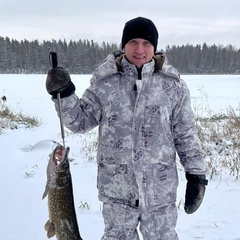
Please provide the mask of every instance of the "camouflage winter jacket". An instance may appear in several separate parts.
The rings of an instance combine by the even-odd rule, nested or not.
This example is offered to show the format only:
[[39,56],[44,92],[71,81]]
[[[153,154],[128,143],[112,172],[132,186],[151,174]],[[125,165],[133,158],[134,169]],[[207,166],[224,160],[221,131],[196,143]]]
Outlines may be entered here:
[[109,55],[102,64],[94,69],[91,85],[84,93],[80,99],[74,94],[62,100],[62,108],[64,124],[70,131],[84,133],[97,126],[99,127],[99,141],[97,157],[98,171],[98,178],[97,183],[100,201],[125,204],[135,207],[140,206],[142,211],[148,211],[176,201],[176,193],[178,182],[176,163],[176,151],[186,172],[194,174],[205,174],[205,167],[201,152],[200,142],[196,134],[194,123],[194,117],[191,108],[189,92],[185,83],[174,68],[166,63],[162,54],[155,55],[151,62],[144,65],[141,72],[142,86],[140,90],[136,88],[136,81],[138,74],[136,67],[128,62],[120,51]]

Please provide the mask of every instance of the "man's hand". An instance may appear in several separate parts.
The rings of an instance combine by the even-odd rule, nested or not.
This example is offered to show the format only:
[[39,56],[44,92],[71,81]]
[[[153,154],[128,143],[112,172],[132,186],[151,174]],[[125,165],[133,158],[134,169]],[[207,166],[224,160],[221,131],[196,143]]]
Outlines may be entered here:
[[184,209],[186,213],[191,214],[195,212],[200,206],[203,200],[205,192],[206,184],[207,186],[208,181],[205,176],[206,175],[197,175],[186,173],[187,184],[186,188],[185,203]]
[[71,80],[69,73],[67,71],[60,67],[55,67],[57,68],[52,68],[52,69],[48,71],[46,82],[46,88],[48,93],[53,96],[54,100],[55,99],[57,98],[57,94],[60,93],[60,97],[62,98],[67,97],[74,93],[75,91],[75,87]]

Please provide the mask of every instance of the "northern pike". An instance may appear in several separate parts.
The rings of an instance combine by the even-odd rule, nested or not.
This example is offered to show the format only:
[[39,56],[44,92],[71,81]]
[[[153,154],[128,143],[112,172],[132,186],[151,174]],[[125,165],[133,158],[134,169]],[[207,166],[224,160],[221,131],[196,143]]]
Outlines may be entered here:
[[42,199],[44,199],[48,194],[48,201],[49,219],[45,225],[45,229],[47,232],[47,237],[50,238],[55,235],[58,240],[82,240],[79,230],[76,215],[74,203],[73,193],[72,182],[69,163],[68,156],[70,149],[69,147],[63,147],[62,145],[58,144],[53,151],[49,156],[49,160],[47,168],[47,181],[44,193]]

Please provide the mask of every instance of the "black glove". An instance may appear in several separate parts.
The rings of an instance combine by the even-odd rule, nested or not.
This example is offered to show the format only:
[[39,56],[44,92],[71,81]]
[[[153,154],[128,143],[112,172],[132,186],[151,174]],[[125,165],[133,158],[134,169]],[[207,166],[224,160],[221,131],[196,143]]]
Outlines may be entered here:
[[197,175],[186,173],[187,184],[186,187],[185,204],[184,209],[186,213],[191,214],[195,212],[199,207],[201,204],[202,203],[205,192],[205,187],[208,183],[208,181],[205,176],[206,175]]
[[67,97],[74,93],[75,91],[75,87],[71,80],[69,73],[67,71],[60,67],[55,67],[57,68],[53,68],[48,71],[46,82],[46,88],[49,94],[53,96],[53,98],[57,99],[57,94],[60,93],[60,97],[62,98]]

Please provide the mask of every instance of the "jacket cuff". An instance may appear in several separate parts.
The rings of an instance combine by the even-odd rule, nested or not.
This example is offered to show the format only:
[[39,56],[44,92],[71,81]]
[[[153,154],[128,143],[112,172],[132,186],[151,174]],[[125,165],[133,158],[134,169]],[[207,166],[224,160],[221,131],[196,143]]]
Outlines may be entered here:
[[186,177],[187,181],[194,183],[203,184],[201,185],[206,185],[208,184],[208,180],[207,180],[205,175],[198,175],[186,173]]

